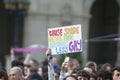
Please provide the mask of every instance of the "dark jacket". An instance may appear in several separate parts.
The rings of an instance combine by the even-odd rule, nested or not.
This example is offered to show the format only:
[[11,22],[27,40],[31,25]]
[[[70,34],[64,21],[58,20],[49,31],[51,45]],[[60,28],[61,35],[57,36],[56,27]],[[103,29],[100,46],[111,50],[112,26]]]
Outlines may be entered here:
[[39,74],[35,72],[36,73],[32,73],[29,75],[27,80],[43,80],[41,76]]

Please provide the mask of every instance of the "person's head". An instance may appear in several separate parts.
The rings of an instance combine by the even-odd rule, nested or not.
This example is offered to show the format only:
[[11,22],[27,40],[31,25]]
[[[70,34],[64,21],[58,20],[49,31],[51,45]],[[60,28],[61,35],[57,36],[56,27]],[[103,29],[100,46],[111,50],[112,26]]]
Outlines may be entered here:
[[62,64],[61,70],[65,70],[63,71],[68,72],[72,70],[72,66],[73,66],[71,61],[64,61]]
[[89,67],[84,67],[84,70],[89,72],[90,74],[94,73],[93,69]]
[[42,80],[42,78],[38,73],[38,68],[34,67],[30,67],[30,74],[27,79],[28,80]]
[[55,80],[59,80],[60,72],[61,71],[57,71],[54,73],[55,79]]
[[97,76],[96,73],[91,73],[90,76],[90,80],[96,80]]
[[24,65],[23,63],[17,60],[13,60],[15,61],[12,61],[11,66],[14,67],[21,67],[19,68],[23,69]]
[[69,75],[67,76],[62,80],[78,80],[76,76],[72,75]]
[[85,66],[86,67],[92,68],[96,73],[97,70],[97,64],[93,61],[88,61]]
[[8,80],[8,76],[6,72],[4,70],[0,69],[0,80]]
[[90,76],[89,72],[88,72],[84,70],[80,70],[77,74],[77,76],[78,80],[89,80],[90,78]]
[[73,70],[71,74],[76,76],[77,74],[81,69],[79,68],[77,68]]
[[29,62],[29,64],[32,66],[30,67],[34,67],[38,68],[39,64],[37,60],[33,59],[32,58]]
[[43,72],[41,67],[39,67],[38,69],[38,73],[41,77],[43,74]]
[[112,68],[112,65],[110,63],[106,63],[102,65],[101,69],[104,70],[111,72]]
[[77,59],[73,59],[71,60],[72,62],[72,66],[73,64],[72,69],[80,68],[80,64]]
[[24,63],[25,58],[22,56],[20,57],[18,57],[18,61],[20,61],[20,62]]
[[15,67],[11,68],[9,75],[9,80],[23,80],[23,76],[22,69],[19,67]]
[[30,67],[30,73],[38,73],[38,68],[34,67]]
[[53,57],[52,61],[52,65],[55,66],[58,64],[58,61],[57,57]]
[[0,69],[6,72],[7,72],[6,68],[2,67],[0,67]]
[[90,67],[85,67],[82,69],[90,73],[90,80],[96,80],[96,74],[92,68]]
[[30,74],[30,68],[31,66],[27,64],[25,64],[24,67],[24,75],[27,76]]
[[112,76],[110,72],[105,70],[101,70],[97,72],[97,80],[111,80],[111,76]]
[[117,66],[113,68],[112,73],[112,79],[115,80],[120,80],[120,67],[118,66]]

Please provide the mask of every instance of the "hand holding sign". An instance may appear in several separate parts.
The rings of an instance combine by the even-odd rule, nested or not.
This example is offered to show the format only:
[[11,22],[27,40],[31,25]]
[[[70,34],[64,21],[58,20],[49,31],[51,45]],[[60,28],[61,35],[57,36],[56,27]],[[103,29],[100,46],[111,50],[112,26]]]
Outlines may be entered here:
[[47,57],[49,55],[51,55],[51,49],[49,47],[46,51],[46,53]]

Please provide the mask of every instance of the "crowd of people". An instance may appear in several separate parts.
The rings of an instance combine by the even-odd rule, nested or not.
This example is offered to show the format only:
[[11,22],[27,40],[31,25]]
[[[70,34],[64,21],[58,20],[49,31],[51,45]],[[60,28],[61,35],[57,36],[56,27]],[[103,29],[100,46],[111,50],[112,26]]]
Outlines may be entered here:
[[[68,57],[65,57],[64,61],[63,61],[61,66],[58,65],[58,58],[54,56],[51,55],[51,51],[49,48],[46,52],[46,54],[48,58],[46,59],[42,62],[42,66],[39,66],[39,64],[37,60],[29,58],[31,59],[28,60],[28,58],[24,58],[24,57],[12,60],[11,64],[11,68],[9,72],[6,71],[6,69],[0,68],[0,80],[49,80],[48,66],[51,64],[52,64],[54,75],[55,80],[120,80],[120,66],[112,66],[110,63],[98,64],[97,63],[93,61],[88,61],[82,68],[81,65],[77,59],[72,58]],[[27,61],[25,60],[27,59]],[[28,63],[26,62],[28,61]]]

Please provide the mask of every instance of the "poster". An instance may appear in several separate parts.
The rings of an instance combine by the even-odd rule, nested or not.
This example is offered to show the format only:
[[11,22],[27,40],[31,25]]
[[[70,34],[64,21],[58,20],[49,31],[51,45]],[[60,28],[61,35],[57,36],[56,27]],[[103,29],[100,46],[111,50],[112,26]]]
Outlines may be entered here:
[[81,25],[74,25],[70,26],[67,26],[55,28],[52,28],[48,29],[48,43],[49,49],[50,47],[52,51],[52,55],[67,54],[67,53],[80,52],[82,51],[82,38]]

